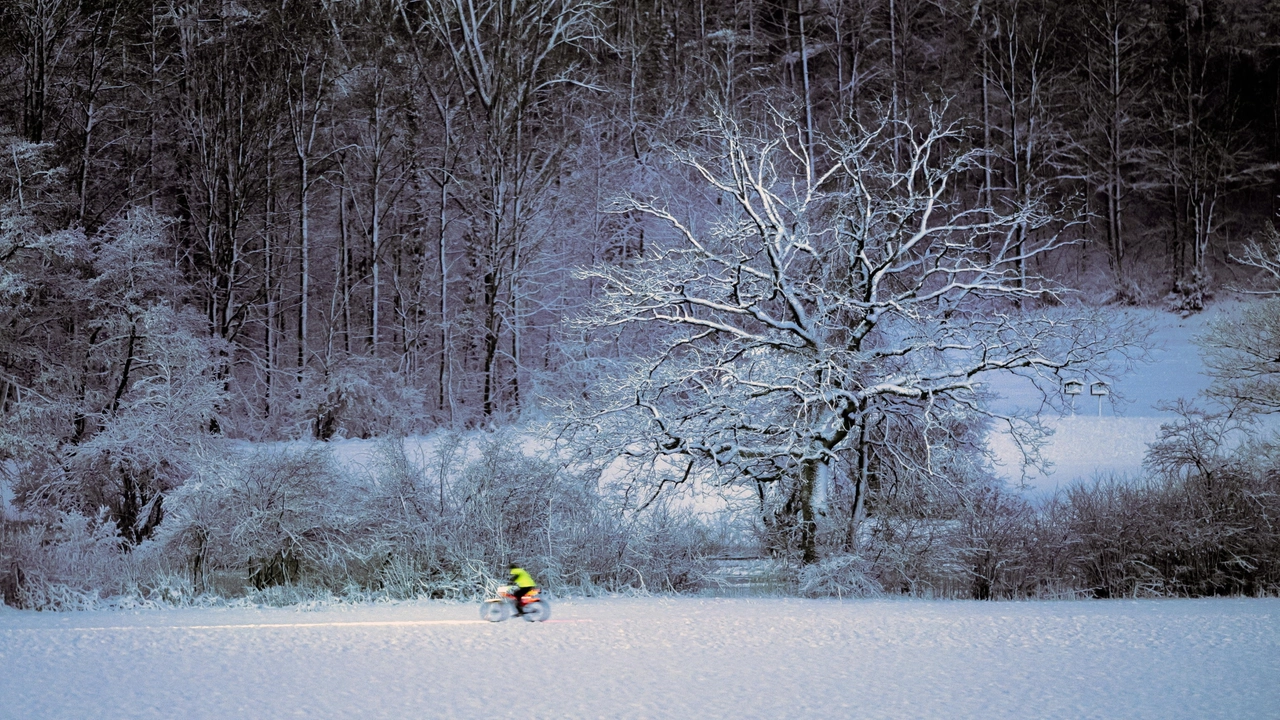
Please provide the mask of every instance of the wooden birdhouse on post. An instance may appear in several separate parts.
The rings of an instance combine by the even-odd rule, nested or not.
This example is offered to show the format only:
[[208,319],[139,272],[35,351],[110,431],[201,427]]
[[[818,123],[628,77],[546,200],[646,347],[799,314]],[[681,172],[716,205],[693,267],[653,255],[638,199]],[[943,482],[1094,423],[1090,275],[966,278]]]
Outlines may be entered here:
[[1083,393],[1085,384],[1082,380],[1076,379],[1067,379],[1063,381],[1062,388],[1063,393],[1069,397],[1072,414],[1075,414],[1075,397]]
[[1098,415],[1102,418],[1102,408],[1103,398],[1109,395],[1109,384],[1104,381],[1098,380],[1090,384],[1090,394],[1098,398]]

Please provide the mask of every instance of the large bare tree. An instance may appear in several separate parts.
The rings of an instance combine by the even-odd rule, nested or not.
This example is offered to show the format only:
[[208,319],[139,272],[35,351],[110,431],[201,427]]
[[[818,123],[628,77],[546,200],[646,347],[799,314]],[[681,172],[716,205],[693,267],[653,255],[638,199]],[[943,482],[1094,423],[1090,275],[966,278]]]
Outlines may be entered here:
[[[722,204],[713,219],[679,215],[663,200],[630,196],[617,202],[618,212],[642,212],[667,229],[665,241],[651,228],[643,258],[582,270],[603,289],[594,310],[582,323],[594,330],[640,325],[649,345],[642,358],[596,386],[591,401],[572,410],[600,447],[624,448],[633,468],[648,468],[657,490],[715,468],[725,482],[756,487],[768,521],[787,529],[803,562],[816,561],[815,521],[823,493],[841,478],[852,484],[851,523],[864,516],[872,450],[944,485],[951,480],[930,454],[959,445],[980,454],[981,434],[959,432],[957,418],[995,416],[985,403],[984,381],[997,372],[1017,372],[1040,384],[1052,400],[1063,371],[1087,367],[1104,373],[1112,353],[1139,345],[1142,333],[1122,332],[1097,308],[1071,307],[1051,280],[1032,274],[1033,260],[1069,244],[1075,216],[1038,198],[1008,209],[980,205],[955,187],[962,177],[983,167],[981,153],[964,150],[964,127],[935,111],[915,127],[887,116],[875,127],[848,127],[840,135],[817,138],[811,155],[805,125],[777,113],[763,126],[741,124],[722,112],[694,143],[676,150],[675,156]],[[871,427],[911,428],[924,453],[909,454],[905,437],[872,437]]]

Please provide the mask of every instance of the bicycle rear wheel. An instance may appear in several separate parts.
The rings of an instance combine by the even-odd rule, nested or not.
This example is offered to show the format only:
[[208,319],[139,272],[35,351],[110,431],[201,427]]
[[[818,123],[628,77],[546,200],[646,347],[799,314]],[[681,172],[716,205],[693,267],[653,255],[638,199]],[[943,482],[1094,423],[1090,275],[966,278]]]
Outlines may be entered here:
[[500,622],[508,618],[510,611],[506,602],[501,600],[486,600],[481,605],[480,612],[482,619],[491,622]]

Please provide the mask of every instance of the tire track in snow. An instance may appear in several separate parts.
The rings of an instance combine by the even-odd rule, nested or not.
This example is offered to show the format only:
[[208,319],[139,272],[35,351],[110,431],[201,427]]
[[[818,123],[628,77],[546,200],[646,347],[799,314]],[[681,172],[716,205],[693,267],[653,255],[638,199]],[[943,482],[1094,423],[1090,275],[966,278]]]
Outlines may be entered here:
[[[63,632],[148,630],[154,631],[171,630],[267,629],[278,628],[345,627],[392,627],[446,625],[485,625],[496,624],[485,620],[399,620],[395,621],[316,622],[290,623],[223,624],[213,625],[139,625],[86,627],[11,628],[0,630],[0,634],[11,632],[44,632],[48,631]],[[589,623],[594,621],[588,619],[545,620],[543,624],[562,623]]]

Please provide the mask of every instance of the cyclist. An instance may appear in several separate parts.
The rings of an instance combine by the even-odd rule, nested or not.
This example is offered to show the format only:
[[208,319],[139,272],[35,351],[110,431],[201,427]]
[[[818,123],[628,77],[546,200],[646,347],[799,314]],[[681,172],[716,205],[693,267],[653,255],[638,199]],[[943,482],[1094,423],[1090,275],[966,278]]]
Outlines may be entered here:
[[509,571],[514,587],[513,593],[517,615],[523,615],[524,613],[522,601],[523,597],[538,587],[529,572],[513,562],[509,564]]

